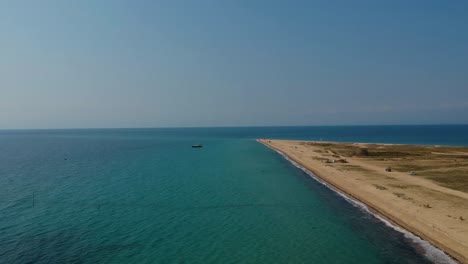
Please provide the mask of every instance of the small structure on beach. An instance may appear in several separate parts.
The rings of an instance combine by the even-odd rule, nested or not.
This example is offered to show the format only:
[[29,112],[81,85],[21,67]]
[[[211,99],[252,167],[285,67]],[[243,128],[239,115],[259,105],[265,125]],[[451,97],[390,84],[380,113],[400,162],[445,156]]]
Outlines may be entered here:
[[367,148],[360,148],[357,152],[356,154],[359,156],[369,156],[369,152]]
[[392,172],[392,168],[390,167],[388,167],[384,170],[387,172]]
[[411,171],[410,170],[409,175],[413,176],[417,174],[415,173],[417,172]]

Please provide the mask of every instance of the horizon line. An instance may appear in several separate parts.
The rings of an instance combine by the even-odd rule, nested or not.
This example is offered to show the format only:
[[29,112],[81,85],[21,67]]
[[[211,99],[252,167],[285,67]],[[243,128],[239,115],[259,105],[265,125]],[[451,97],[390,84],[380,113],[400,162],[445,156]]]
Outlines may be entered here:
[[276,128],[297,127],[359,127],[382,126],[463,126],[468,125],[468,123],[427,123],[425,124],[347,124],[339,125],[341,124],[327,125],[260,125],[220,126],[172,126],[150,127],[82,127],[60,128],[0,128],[0,131],[4,131],[37,130],[103,130],[122,129],[126,129],[130,130],[135,129],[186,129],[209,128],[271,128],[278,127]]

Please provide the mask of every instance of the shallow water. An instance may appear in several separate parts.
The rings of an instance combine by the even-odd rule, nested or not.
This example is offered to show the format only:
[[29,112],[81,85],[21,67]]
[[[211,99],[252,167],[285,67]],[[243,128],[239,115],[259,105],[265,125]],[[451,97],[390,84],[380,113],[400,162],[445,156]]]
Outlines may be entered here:
[[[428,128],[412,127],[399,139],[393,129],[377,127],[374,136],[365,136],[372,128],[349,127],[330,127],[327,135],[325,128],[234,128],[190,129],[74,130],[0,131],[0,263],[269,263],[424,263],[428,261],[420,250],[414,247],[404,235],[385,225],[373,216],[354,206],[340,196],[314,180],[276,153],[252,139],[258,137],[404,143],[466,145],[467,126],[437,127],[428,135]],[[190,146],[195,143],[202,143],[205,148],[193,150]],[[446,137],[436,136],[444,130]],[[386,131],[391,135],[384,137],[382,131]]]

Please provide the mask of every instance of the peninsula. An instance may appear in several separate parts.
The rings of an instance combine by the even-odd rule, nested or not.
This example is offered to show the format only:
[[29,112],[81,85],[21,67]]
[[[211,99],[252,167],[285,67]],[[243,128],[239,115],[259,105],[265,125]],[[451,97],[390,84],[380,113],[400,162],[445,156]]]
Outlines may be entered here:
[[346,194],[364,203],[372,210],[391,221],[426,240],[435,246],[441,249],[462,263],[468,263],[468,147],[424,146],[409,145],[317,142],[261,139],[260,142],[273,149],[281,152],[289,158],[312,172],[320,178]]

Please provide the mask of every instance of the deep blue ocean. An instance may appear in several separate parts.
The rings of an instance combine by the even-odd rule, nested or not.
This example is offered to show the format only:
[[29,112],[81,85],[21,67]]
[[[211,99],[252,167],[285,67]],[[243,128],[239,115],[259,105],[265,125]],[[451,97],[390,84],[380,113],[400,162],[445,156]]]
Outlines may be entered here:
[[[273,138],[357,142],[370,142],[468,146],[468,125],[446,126],[360,126],[306,127],[218,128],[32,130],[0,130],[0,263],[429,263],[423,248],[418,248],[402,234],[397,232],[316,181],[272,150],[255,141],[256,138]],[[202,149],[192,149],[191,144],[204,144]]]

